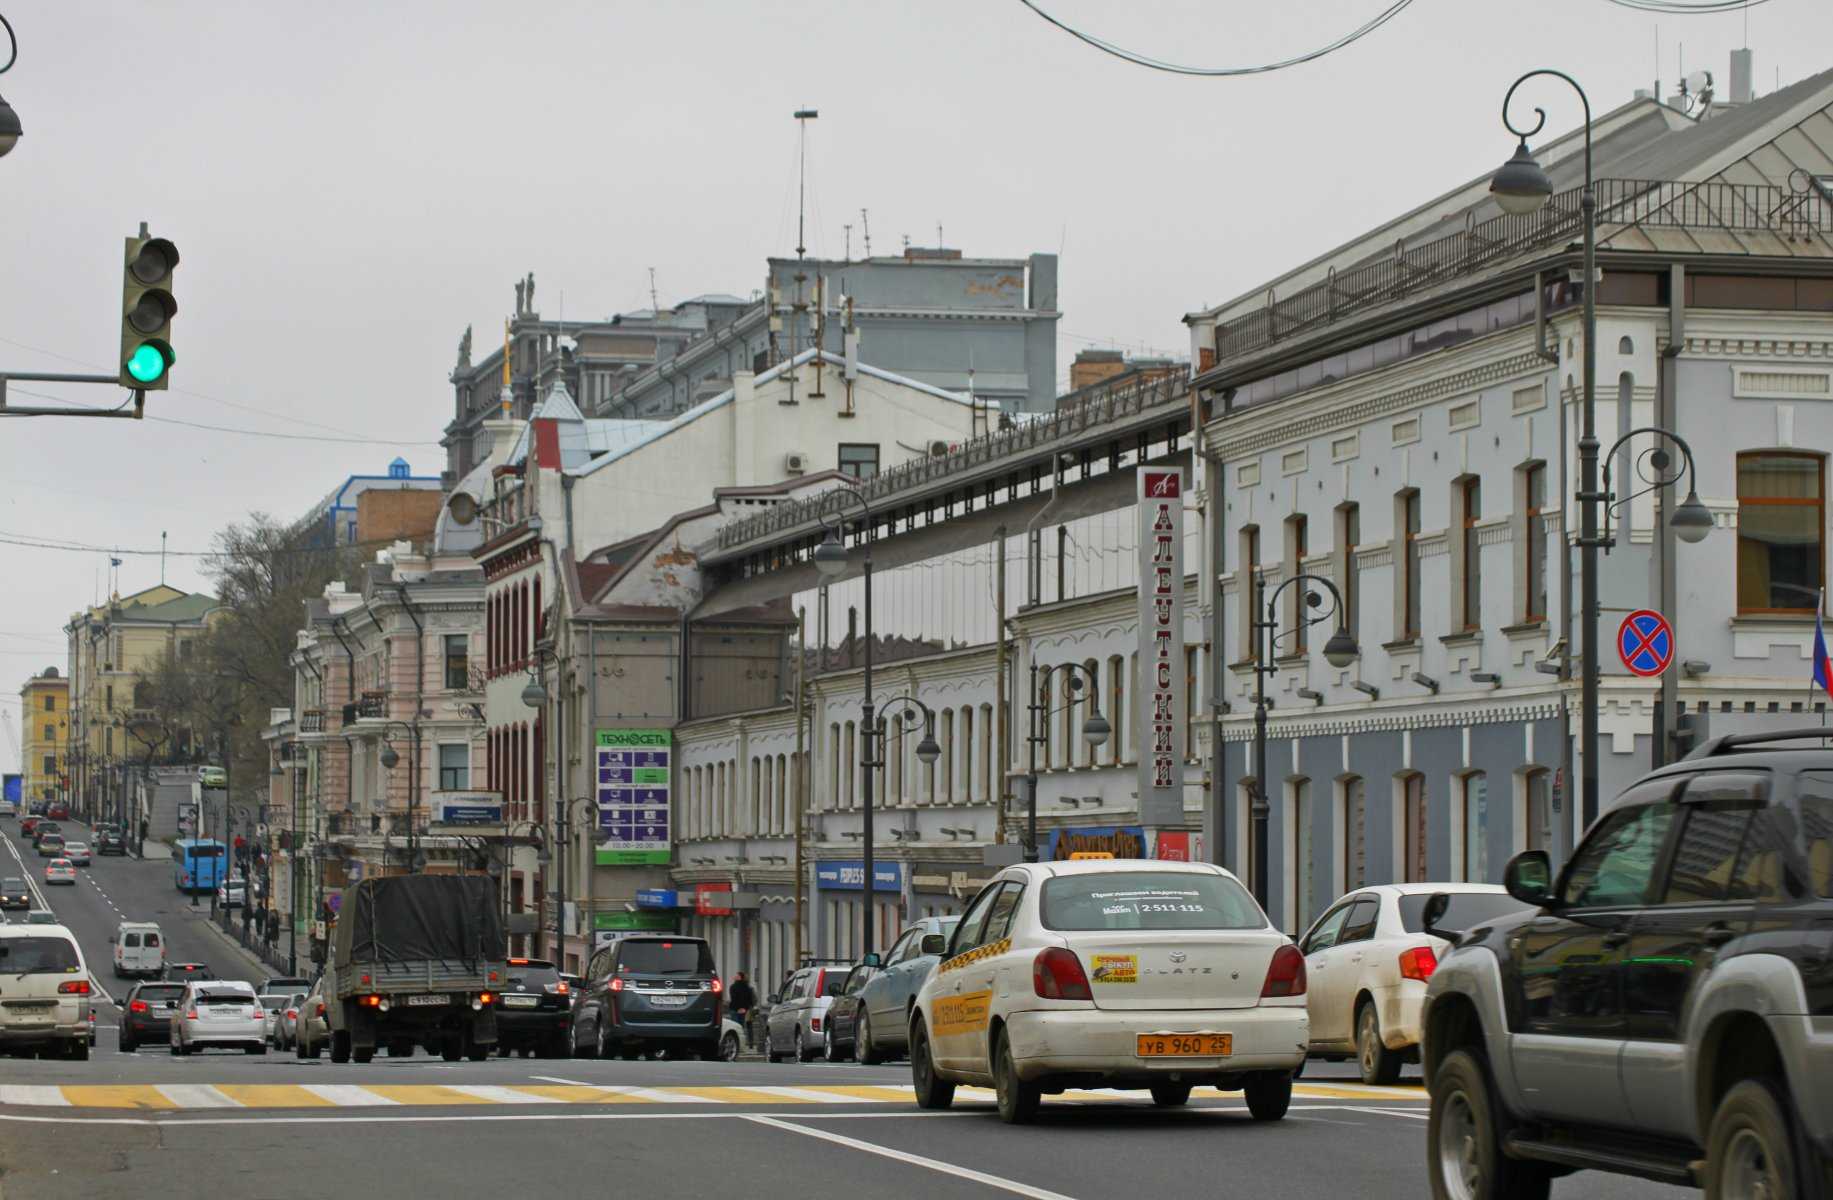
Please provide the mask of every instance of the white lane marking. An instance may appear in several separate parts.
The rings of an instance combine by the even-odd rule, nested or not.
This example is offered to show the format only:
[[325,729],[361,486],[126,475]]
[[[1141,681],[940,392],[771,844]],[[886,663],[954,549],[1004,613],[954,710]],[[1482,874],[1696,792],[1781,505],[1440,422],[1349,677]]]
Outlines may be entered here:
[[156,1089],[177,1107],[189,1109],[206,1108],[239,1108],[243,1106],[210,1084],[155,1084]]
[[747,1114],[742,1119],[832,1143],[982,1184],[989,1187],[1038,1200],[1071,1200],[1065,1194],[1052,1191],[958,1165],[865,1141],[825,1130],[808,1128],[793,1122],[759,1114]]
[[329,1084],[299,1084],[303,1089],[310,1093],[341,1107],[392,1106],[396,1101],[369,1091],[359,1085]]
[[449,1090],[494,1103],[517,1104],[547,1104],[561,1102],[554,1098],[521,1091],[508,1087],[488,1085],[470,1085],[448,1084],[443,1086]]
[[0,1105],[40,1106],[69,1107],[69,1102],[59,1087],[43,1085],[0,1085]]
[[587,1082],[557,1077],[538,1075],[530,1077],[535,1081],[575,1086],[597,1086]]
[[1419,1120],[1430,1120],[1430,1113],[1416,1110],[1389,1109],[1359,1106],[1343,1106],[1346,1111],[1392,1116],[1403,1117]]
[[842,1093],[823,1091],[813,1088],[771,1085],[732,1085],[741,1087],[746,1091],[829,1104],[864,1104],[885,1103],[886,1101]]
[[635,1099],[656,1103],[724,1104],[728,1102],[689,1095],[680,1095],[668,1091],[628,1085],[614,1085],[589,1084],[585,1085],[608,1093],[626,1096]]
[[[263,1124],[291,1125],[322,1123],[369,1125],[383,1123],[412,1124],[482,1122],[656,1120],[717,1120],[744,1119],[744,1115],[710,1111],[684,1112],[583,1112],[569,1110],[522,1114],[502,1114],[490,1113],[339,1116],[114,1118],[104,1117],[47,1116],[0,1113],[0,1122],[39,1124],[166,1126]],[[984,1114],[941,1112],[893,1113],[839,1112],[807,1115],[807,1119],[829,1120],[892,1117],[911,1119],[985,1119]]]

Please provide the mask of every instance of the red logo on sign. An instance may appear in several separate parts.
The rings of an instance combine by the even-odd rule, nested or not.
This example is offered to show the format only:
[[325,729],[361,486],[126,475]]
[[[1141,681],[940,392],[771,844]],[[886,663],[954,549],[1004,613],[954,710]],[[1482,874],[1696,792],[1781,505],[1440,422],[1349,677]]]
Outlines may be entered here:
[[730,903],[732,888],[731,883],[703,883],[696,885],[695,896],[695,910],[698,915],[730,915],[733,911]]
[[1176,472],[1166,472],[1149,471],[1146,473],[1145,494],[1150,498],[1177,498],[1180,494],[1180,474]]

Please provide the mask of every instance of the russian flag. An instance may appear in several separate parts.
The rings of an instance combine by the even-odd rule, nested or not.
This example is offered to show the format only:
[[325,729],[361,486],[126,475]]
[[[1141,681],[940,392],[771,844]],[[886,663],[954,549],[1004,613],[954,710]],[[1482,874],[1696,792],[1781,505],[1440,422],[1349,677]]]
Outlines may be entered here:
[[1817,610],[1814,650],[1813,683],[1833,699],[1833,660],[1830,660],[1823,629],[1821,612]]

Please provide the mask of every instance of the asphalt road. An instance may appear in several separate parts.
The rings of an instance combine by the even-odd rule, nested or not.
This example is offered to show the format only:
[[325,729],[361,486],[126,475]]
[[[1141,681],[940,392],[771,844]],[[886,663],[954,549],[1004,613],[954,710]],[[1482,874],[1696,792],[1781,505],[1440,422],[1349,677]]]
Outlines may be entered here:
[[[1424,1098],[1415,1075],[1394,1088],[1366,1088],[1342,1065],[1311,1065],[1285,1121],[1252,1122],[1238,1096],[1201,1091],[1184,1110],[1158,1110],[1140,1094],[1084,1092],[1049,1099],[1038,1125],[1016,1129],[999,1123],[988,1092],[963,1088],[949,1113],[921,1113],[910,1100],[906,1066],[499,1059],[454,1063],[423,1055],[361,1065],[212,1052],[178,1060],[154,1048],[125,1056],[115,1050],[112,1009],[102,1006],[99,1045],[88,1063],[0,1058],[0,1200],[88,1200],[197,1192],[290,1200],[319,1200],[332,1189],[358,1188],[403,1197],[526,1193],[532,1184],[564,1193],[658,1186],[673,1194],[804,1198],[808,1196],[1099,1198],[1151,1195],[1418,1197],[1424,1195]],[[76,888],[49,890],[50,905],[76,933],[102,984],[109,987],[106,935],[122,917],[160,920],[176,957],[208,961],[222,975],[259,973],[202,923],[170,886],[169,863],[100,859]],[[1555,1197],[1641,1200],[1689,1193],[1632,1180],[1581,1174],[1555,1184]],[[12,854],[0,846],[0,873],[11,871]]]

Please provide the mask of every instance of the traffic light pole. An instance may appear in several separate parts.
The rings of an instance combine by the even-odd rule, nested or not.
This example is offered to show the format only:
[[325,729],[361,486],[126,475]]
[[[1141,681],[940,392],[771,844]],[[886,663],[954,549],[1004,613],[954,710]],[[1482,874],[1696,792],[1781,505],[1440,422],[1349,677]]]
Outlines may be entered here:
[[119,386],[119,376],[96,374],[0,372],[0,416],[28,417],[47,416],[142,419],[145,397],[144,389],[133,389],[132,409],[123,406],[115,409],[80,409],[57,407],[12,406],[7,403],[7,384],[13,380],[36,382],[85,383]]

